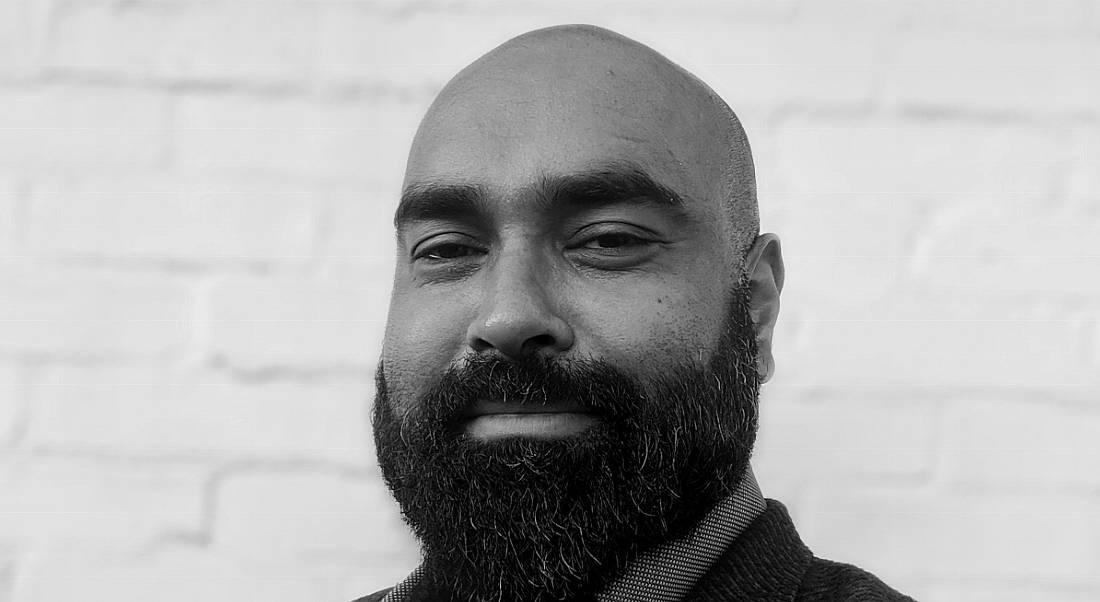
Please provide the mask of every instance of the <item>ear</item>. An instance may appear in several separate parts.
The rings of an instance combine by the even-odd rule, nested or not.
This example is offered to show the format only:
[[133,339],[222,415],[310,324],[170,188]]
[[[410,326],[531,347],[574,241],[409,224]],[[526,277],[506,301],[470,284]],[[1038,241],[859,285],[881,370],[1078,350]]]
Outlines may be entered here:
[[779,239],[775,234],[767,233],[757,237],[746,255],[745,268],[750,280],[749,313],[755,329],[758,354],[757,359],[757,370],[762,383],[768,381],[774,372],[774,361],[772,353],[772,337],[780,306],[780,296],[784,280],[784,268]]

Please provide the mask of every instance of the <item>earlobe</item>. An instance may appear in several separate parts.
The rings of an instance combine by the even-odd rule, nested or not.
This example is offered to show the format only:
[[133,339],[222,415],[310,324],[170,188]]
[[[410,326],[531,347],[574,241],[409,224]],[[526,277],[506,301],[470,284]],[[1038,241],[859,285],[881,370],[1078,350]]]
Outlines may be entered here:
[[767,233],[757,237],[746,256],[745,269],[749,277],[750,294],[749,301],[749,312],[756,332],[757,354],[757,369],[761,382],[769,381],[774,371],[774,361],[772,353],[772,337],[780,306],[780,294],[782,290],[785,275],[779,239],[775,234]]

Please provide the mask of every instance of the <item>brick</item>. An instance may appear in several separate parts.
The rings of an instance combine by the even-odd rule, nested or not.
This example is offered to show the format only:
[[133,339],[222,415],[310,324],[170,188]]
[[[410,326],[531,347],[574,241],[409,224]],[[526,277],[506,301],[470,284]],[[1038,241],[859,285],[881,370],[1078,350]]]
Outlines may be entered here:
[[[915,31],[912,36],[898,37],[900,64],[908,64],[907,58],[912,61],[912,66],[937,68],[955,66],[971,68],[994,68],[1012,66],[1028,69],[1039,69],[1045,67],[1067,67],[1075,69],[1091,69],[1096,67],[1094,55],[1077,53],[1095,46],[1088,39],[1075,36],[1061,36],[1051,41],[1045,36],[1025,37],[996,34],[987,35],[985,44],[974,44],[974,34],[963,32],[940,32],[933,34],[929,32]],[[1050,3],[1046,8],[1053,8],[1057,3]]]
[[326,199],[324,225],[325,235],[321,253],[323,259],[330,262],[367,265],[385,265],[377,269],[379,275],[389,272],[396,254],[396,241],[391,219],[400,196],[400,181],[398,176],[382,185],[372,186],[329,194]]
[[1023,38],[1017,35],[983,36],[979,42],[971,32],[949,33],[934,30],[898,37],[896,49],[896,62],[883,71],[883,94],[888,105],[908,109],[1018,114],[1029,117],[1063,113],[1095,114],[1100,98],[1097,57],[1100,53],[1100,43],[1093,37],[1077,37],[1071,36]]
[[753,461],[758,474],[768,474],[770,484],[788,491],[818,483],[833,486],[840,482],[858,480],[875,482],[887,479],[913,479],[922,477],[932,470],[933,449],[936,433],[935,407],[923,401],[899,401],[886,396],[871,396],[862,391],[832,392],[808,396],[805,388],[766,384],[763,390],[761,401],[760,430]]
[[38,184],[28,197],[28,252],[51,257],[95,257],[110,260],[139,261],[179,261],[218,263],[278,261],[304,263],[313,252],[317,191],[276,180],[223,179],[213,180],[188,174],[127,177],[70,179]]
[[820,496],[800,514],[799,531],[808,546],[821,556],[855,563],[897,587],[923,578],[950,579],[1016,579],[1025,574],[1031,582],[1094,574],[1100,558],[1100,547],[1095,536],[1097,526],[1095,504],[1089,499],[1042,493],[1007,496],[949,492],[939,494],[908,491],[853,491],[845,494]]
[[1100,597],[1100,588],[1087,584],[1087,580],[1076,578],[1061,580],[1052,580],[1041,583],[1028,583],[1022,579],[1010,580],[976,580],[966,578],[957,583],[930,583],[919,591],[906,591],[919,600],[966,600],[970,602],[1032,602],[1036,600],[1057,600],[1061,602],[1091,602]]
[[1100,292],[1100,278],[1089,277],[1100,272],[1100,239],[1095,235],[1100,229],[1100,212],[1084,209],[1073,211],[1062,210],[1041,199],[1032,200],[1022,196],[1023,201],[995,200],[961,206],[950,212],[944,212],[930,227],[914,265],[917,278],[933,286],[948,290],[964,289],[1002,292],[1041,291],[1046,297],[1054,293],[1082,294],[1094,297]]
[[202,471],[191,465],[171,463],[139,463],[122,460],[97,460],[77,458],[31,456],[18,458],[6,457],[0,467],[0,487],[5,493],[0,499],[0,533],[34,544],[69,542],[96,542],[121,546],[140,545],[164,532],[195,532],[201,524]]
[[232,365],[248,368],[291,366],[299,368],[346,368],[358,371],[372,368],[380,346],[388,303],[388,284],[390,273],[380,277],[351,280],[331,278],[308,279],[284,277],[266,279],[257,277],[227,278],[213,290],[211,304],[211,352]]
[[146,2],[89,2],[69,0],[58,4],[54,12],[46,62],[51,68],[66,72],[120,75],[133,78],[182,81],[303,85],[309,81],[317,44],[316,7],[308,2],[280,2],[270,3],[242,2],[216,3]]
[[814,300],[806,306],[818,311],[821,302],[844,307],[878,308],[885,297],[905,283],[911,253],[927,214],[946,202],[934,196],[897,194],[879,195],[858,195],[836,194],[813,200],[814,194],[770,194],[761,202],[768,207],[766,223],[762,216],[763,229],[780,233],[788,276],[784,292],[785,298]]
[[1100,414],[1085,407],[1063,404],[1054,404],[1044,400],[1017,401],[1012,399],[980,397],[953,399],[946,414],[941,436],[946,476],[950,483],[959,488],[1028,488],[1036,490],[1055,491],[1071,488],[1090,491],[1100,483],[1100,443],[1095,435],[1100,430]]
[[790,386],[836,387],[891,386],[905,388],[932,388],[954,386],[999,388],[1038,387],[1053,391],[1096,385],[1091,376],[1081,371],[1080,347],[1085,342],[1079,326],[1073,322],[1048,320],[1008,321],[933,319],[809,321],[799,325],[799,329],[777,328],[775,347],[777,370],[775,382]]
[[1094,315],[1092,319],[1092,337],[1089,343],[1091,350],[1091,367],[1094,369],[1100,369],[1100,316]]
[[244,557],[270,558],[270,550],[293,551],[294,556],[305,557],[352,552],[363,555],[376,555],[391,567],[400,567],[404,573],[417,565],[418,549],[409,531],[401,521],[397,507],[376,470],[365,476],[350,477],[313,472],[257,471],[227,474],[220,482],[216,495],[214,545]]
[[1086,219],[1095,219],[1100,210],[1100,176],[1095,168],[1096,163],[1100,163],[1100,127],[1080,127],[1075,129],[1072,143],[1073,155],[1076,159],[1068,173],[1065,193],[1071,203],[1086,214]]
[[17,435],[17,430],[22,421],[22,417],[27,407],[24,397],[19,366],[13,361],[0,359],[0,448],[5,447],[13,442]]
[[692,26],[685,26],[672,32],[681,62],[705,81],[742,115],[746,107],[765,107],[769,109],[859,107],[868,102],[871,94],[878,47],[882,44],[881,33],[870,29],[850,29],[842,39],[835,36],[835,27],[826,23],[810,23],[780,27],[754,27],[732,28],[721,22],[706,19],[699,38],[695,37]]
[[1061,168],[1072,156],[1061,134],[1048,129],[1033,127],[978,125],[961,121],[923,122],[916,120],[869,119],[840,122],[791,118],[778,126],[778,131],[763,131],[765,137],[776,137],[781,157],[777,176],[771,180],[773,191],[780,194],[799,194],[828,203],[834,194],[852,195],[863,194],[881,199],[891,195],[999,195],[1003,198],[1009,194],[1030,195],[1049,193],[1062,178]]
[[1095,297],[1097,279],[1086,276],[1099,270],[1100,245],[1093,234],[1100,226],[1100,219],[1083,203],[1072,207],[1054,205],[1045,197],[996,197],[992,195],[896,195],[877,197],[870,195],[834,195],[825,205],[802,202],[807,195],[776,195],[767,201],[770,216],[768,228],[781,234],[787,273],[780,327],[819,320],[865,321],[869,320],[1062,321],[1075,319],[1075,307]]
[[20,235],[21,225],[19,221],[19,210],[22,200],[18,184],[15,178],[0,175],[0,256],[6,256],[15,254],[19,245],[18,239]]
[[[789,19],[796,9],[796,3],[791,0],[770,1],[766,0],[733,0],[716,4],[710,0],[685,0],[674,7],[660,0],[611,0],[596,6],[584,0],[534,0],[524,4],[525,11],[543,16],[547,13],[559,15],[557,21],[563,23],[615,19],[636,14],[648,17],[666,17],[680,15],[692,15],[698,18],[713,17],[738,17],[742,19],[766,22]],[[434,3],[440,7],[452,5],[472,7],[482,11],[500,10],[511,5],[505,0],[472,0],[461,2],[450,0],[441,0]],[[568,11],[566,18],[561,16],[564,8]]]
[[866,30],[891,31],[896,30],[904,24],[908,11],[908,7],[912,2],[902,2],[882,3],[875,0],[835,0],[828,3],[802,3],[797,6],[796,14],[798,21],[815,24],[828,24],[844,30]]
[[15,600],[15,586],[17,575],[19,568],[20,554],[19,546],[0,540],[0,600]]
[[703,79],[744,118],[747,108],[763,108],[771,111],[794,108],[859,108],[869,103],[873,91],[876,57],[882,42],[882,33],[871,30],[851,30],[839,38],[834,27],[827,24],[810,24],[781,27],[732,27],[719,20],[704,18],[692,22],[665,26],[658,37],[669,51],[669,56]]
[[[974,288],[953,290],[947,295],[942,289],[918,283],[909,283],[891,290],[889,294],[865,302],[861,299],[846,300],[833,286],[814,285],[814,291],[807,288],[796,297],[791,289],[785,289],[786,304],[781,311],[778,328],[795,330],[811,328],[817,322],[845,322],[850,323],[892,321],[967,322],[1079,322],[1085,318],[1072,300],[1059,301],[1053,296],[1044,296],[1041,290],[1013,292],[989,291]],[[789,279],[804,278],[803,267],[796,272],[788,271]]]
[[37,48],[39,41],[40,12],[31,0],[8,0],[0,5],[0,79],[9,78],[25,78],[33,75],[36,70]]
[[35,269],[26,262],[0,262],[0,277],[5,284],[0,290],[0,354],[59,354],[70,358],[160,356],[181,353],[190,342],[191,334],[189,292],[185,286],[174,281],[150,276],[87,273],[80,270],[59,268]]
[[[1015,255],[993,256],[971,255],[967,256],[931,256],[922,259],[919,273],[922,279],[948,294],[955,290],[973,290],[1015,292],[1024,290],[1033,291],[1045,291],[1049,294],[1082,294],[1094,299],[1100,291],[1100,281],[1088,275],[1100,272],[1100,255]],[[1079,226],[1067,233],[1068,238],[1085,230]],[[1028,282],[1021,275],[1031,275]]]
[[370,561],[379,560],[385,565],[385,559],[360,558],[357,565],[336,561],[332,557],[281,559],[284,550],[269,550],[271,557],[260,560],[246,559],[217,548],[171,543],[157,546],[143,554],[105,546],[69,546],[37,552],[20,573],[20,600],[37,601],[74,599],[105,600],[155,600],[167,602],[184,602],[196,600],[263,600],[273,602],[292,602],[304,600],[350,600],[395,584],[409,572],[382,568]]
[[134,368],[72,367],[55,370],[49,378],[33,385],[29,393],[34,410],[27,435],[30,445],[71,452],[108,453],[147,458],[238,459],[322,460],[362,466],[369,460],[367,403],[373,392],[366,380],[341,382],[269,382],[243,383],[204,373],[177,374],[144,366]]
[[[835,292],[818,292],[795,297],[787,290],[776,333],[776,379],[770,386],[788,386],[805,391],[804,395],[874,393],[886,398],[937,402],[949,394],[1014,395],[1046,400],[1052,403],[1091,402],[1100,391],[1094,370],[1089,367],[1089,315],[1078,306],[1084,302],[1058,299],[1039,290],[1011,293],[974,288],[953,290],[946,294],[941,288],[913,284],[896,290],[878,299],[848,303],[837,301]],[[915,356],[905,379],[882,373],[882,357],[873,358],[870,366],[856,367],[863,354],[856,354],[851,347],[839,347],[854,338],[875,345],[879,356],[910,355],[914,342],[907,338],[889,339],[889,333],[881,333],[882,339],[875,344],[863,336],[896,324],[909,324],[915,329],[924,323],[933,329],[960,330],[937,343],[944,350],[935,363],[922,365]],[[1039,372],[1026,366],[1032,351],[1024,348],[1003,349],[977,341],[969,351],[958,347],[951,337],[977,327],[1001,332],[1000,339],[1022,327],[1034,330],[1054,328],[1049,337],[1052,346],[1056,337],[1064,337],[1059,353],[1066,366],[1059,367],[1053,362],[1038,362]],[[833,365],[829,352],[817,349],[816,339],[823,331],[840,338],[832,352],[844,354]],[[835,376],[824,380],[805,380],[810,373],[829,373],[832,369],[847,374],[864,372],[874,377],[849,380]],[[996,363],[1005,355],[1016,358],[1001,367]],[[967,373],[968,366],[980,366],[981,373]],[[953,363],[957,365],[941,372],[938,367]],[[801,277],[792,270],[788,278]],[[927,373],[918,377],[919,371],[927,369]]]
[[1032,0],[963,0],[958,2],[944,3],[933,0],[911,0],[905,3],[905,22],[912,27],[938,31],[963,31],[982,34],[991,32],[1024,34],[1037,37],[1048,34],[1085,31],[1085,18],[1089,11],[1089,0],[1055,0],[1047,2]]
[[398,100],[319,103],[296,99],[274,99],[238,96],[203,96],[188,96],[180,100],[178,122],[178,151],[181,164],[202,174],[222,172],[268,176],[293,176],[324,179],[328,183],[373,181],[397,178],[403,173],[408,149],[425,106],[414,105]]
[[[511,12],[493,19],[485,19],[483,15],[471,12],[419,13],[393,18],[381,18],[375,11],[334,4],[321,16],[318,52],[318,76],[321,81],[338,86],[396,87],[402,89],[420,89],[432,94],[464,66],[502,42],[529,29],[537,27],[537,19],[529,14]],[[469,32],[474,29],[479,32],[475,40],[470,37]],[[432,43],[423,43],[425,35],[431,35]]]
[[0,127],[6,142],[0,146],[0,169],[64,169],[90,172],[110,168],[135,168],[153,166],[165,160],[167,147],[168,105],[167,96],[158,92],[58,85],[0,89]]
[[919,238],[917,228],[928,216],[945,206],[949,208],[959,204],[960,198],[943,199],[933,195],[895,194],[884,195],[834,194],[818,199],[811,192],[770,194],[763,202],[768,208],[772,229],[782,233],[784,257],[856,257],[873,256],[892,257],[909,253]]

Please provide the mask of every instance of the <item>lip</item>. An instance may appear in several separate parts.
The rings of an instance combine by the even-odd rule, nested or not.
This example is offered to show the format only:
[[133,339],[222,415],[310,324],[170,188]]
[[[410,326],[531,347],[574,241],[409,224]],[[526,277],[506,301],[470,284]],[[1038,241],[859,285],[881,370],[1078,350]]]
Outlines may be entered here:
[[528,404],[508,403],[480,400],[464,413],[461,430],[473,438],[484,441],[512,437],[543,439],[557,439],[577,435],[597,423],[599,419],[596,414],[574,403]]
[[576,403],[563,402],[548,404],[530,404],[508,403],[485,400],[479,400],[463,413],[463,417],[468,419],[482,416],[510,414],[592,414],[589,410]]

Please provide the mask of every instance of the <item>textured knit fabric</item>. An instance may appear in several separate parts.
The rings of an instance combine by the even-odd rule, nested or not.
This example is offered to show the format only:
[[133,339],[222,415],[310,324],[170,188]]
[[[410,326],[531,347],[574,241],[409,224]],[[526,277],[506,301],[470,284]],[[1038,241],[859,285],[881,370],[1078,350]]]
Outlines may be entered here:
[[805,602],[864,601],[875,602],[912,601],[912,599],[897,592],[869,573],[853,566],[816,558],[800,539],[784,506],[773,500],[768,500],[767,509],[725,552],[722,557],[685,599],[689,602],[720,602],[743,601],[778,602]]
[[745,473],[733,494],[720,501],[689,534],[679,539],[665,543],[645,553],[629,564],[625,571],[597,596],[598,602],[680,602],[696,583],[718,560],[726,549],[749,524],[765,511],[766,504],[750,467]]
[[[766,510],[726,548],[719,559],[684,598],[685,602],[792,602],[876,601],[888,602],[913,600],[890,588],[873,575],[853,566],[816,558],[801,541],[784,506],[773,500],[768,500]],[[403,593],[410,602],[434,602],[423,597],[423,593],[412,587]],[[390,590],[384,590],[360,599],[355,602],[381,602]]]

